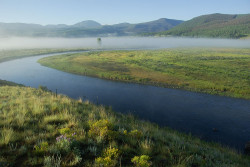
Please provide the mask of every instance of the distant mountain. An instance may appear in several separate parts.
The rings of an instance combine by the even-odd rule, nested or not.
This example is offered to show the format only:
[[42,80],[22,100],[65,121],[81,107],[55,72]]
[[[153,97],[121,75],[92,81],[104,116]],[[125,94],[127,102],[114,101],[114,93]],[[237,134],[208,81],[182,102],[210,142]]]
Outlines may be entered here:
[[10,36],[33,36],[34,34],[34,32],[40,32],[44,30],[44,27],[42,25],[36,24],[17,23],[0,23],[0,36],[5,36],[3,37]]
[[132,29],[131,30],[131,31],[139,33],[153,32],[157,32],[161,31],[168,30],[178,25],[184,21],[179,20],[175,20],[163,18],[155,21],[154,21],[143,23],[133,25]]
[[220,14],[216,13],[216,14],[205,15],[197,17],[194,18],[188,21],[186,21],[170,30],[162,32],[157,33],[153,33],[152,35],[165,36],[169,35],[176,36],[181,36],[202,37],[213,37],[234,38],[238,38],[245,37],[249,35],[250,35],[250,14],[239,15],[235,14],[236,15]]
[[142,33],[153,32],[157,32],[171,29],[172,28],[183,22],[184,21],[178,20],[174,20],[162,18],[162,19],[157,20],[149,22],[142,23],[136,24],[123,23],[119,24],[113,25],[114,28],[118,28],[128,33]]
[[47,28],[65,28],[69,26],[65,24],[59,24],[57,25],[46,25]]
[[123,23],[112,25],[101,25],[100,23],[90,20],[80,22],[73,25],[67,25],[63,24],[55,25],[48,25],[44,26],[36,24],[14,23],[0,23],[0,37],[3,36],[7,37],[8,36],[18,36],[41,37],[78,37],[101,36],[117,36],[136,35],[145,33],[165,31],[170,29],[183,22],[183,21],[179,20],[163,19],[153,21],[144,23],[134,24],[127,23]]
[[86,29],[99,28],[102,26],[101,24],[95,21],[89,20],[85,21],[84,21],[74,24],[73,27],[86,28]]

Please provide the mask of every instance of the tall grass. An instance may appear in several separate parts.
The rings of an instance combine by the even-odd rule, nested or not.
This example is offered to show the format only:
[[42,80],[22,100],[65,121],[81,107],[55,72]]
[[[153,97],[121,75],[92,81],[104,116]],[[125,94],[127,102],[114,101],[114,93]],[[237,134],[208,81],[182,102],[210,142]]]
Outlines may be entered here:
[[55,96],[53,93],[31,88],[24,87],[2,86],[0,90],[0,165],[4,164],[8,166],[92,166],[96,165],[103,166],[109,164],[112,166],[131,166],[143,163],[153,166],[161,167],[162,166],[203,166],[207,167],[236,166],[250,166],[250,161],[249,157],[239,154],[235,151],[216,144],[209,143],[202,141],[197,138],[165,128],[160,128],[156,125],[148,122],[138,120],[131,115],[123,115],[112,111],[109,107],[99,106],[79,100],[74,100],[62,95]]
[[0,136],[1,134],[0,138],[1,136],[0,140],[0,144],[6,145],[10,143],[11,140],[15,139],[14,134],[14,132],[12,128],[6,127],[4,127],[1,129]]

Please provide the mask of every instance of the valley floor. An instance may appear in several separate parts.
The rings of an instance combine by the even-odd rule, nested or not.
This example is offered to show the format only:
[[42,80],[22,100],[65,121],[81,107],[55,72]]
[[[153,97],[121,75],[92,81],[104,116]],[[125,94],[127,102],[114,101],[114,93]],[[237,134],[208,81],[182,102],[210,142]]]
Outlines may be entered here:
[[[36,89],[22,86],[6,81],[0,80],[0,166],[102,166],[106,167],[119,166],[144,166],[201,167],[218,167],[246,167],[250,166],[250,157],[238,153],[230,148],[226,148],[214,143],[205,142],[195,137],[166,128],[161,128],[154,124],[136,119],[131,115],[125,115],[114,112],[110,107],[98,106],[86,101],[71,99],[63,95],[56,95],[43,87]],[[112,51],[71,54],[47,58],[40,61],[42,64],[65,71],[84,75],[88,75],[108,79],[171,87],[249,99],[249,59],[250,49],[245,49],[169,49],[170,50],[144,51]],[[22,54],[22,56],[16,56],[12,53],[12,59],[19,57],[31,56],[33,54]],[[2,60],[0,54],[0,61],[8,61],[2,53]]]
[[81,53],[62,55],[44,58],[39,61],[42,65],[68,72],[83,75],[91,76],[118,81],[130,82],[160,86],[172,88],[178,88],[192,91],[205,93],[239,98],[250,99],[250,49],[209,48],[189,48],[187,49],[146,50],[138,51],[108,51]]

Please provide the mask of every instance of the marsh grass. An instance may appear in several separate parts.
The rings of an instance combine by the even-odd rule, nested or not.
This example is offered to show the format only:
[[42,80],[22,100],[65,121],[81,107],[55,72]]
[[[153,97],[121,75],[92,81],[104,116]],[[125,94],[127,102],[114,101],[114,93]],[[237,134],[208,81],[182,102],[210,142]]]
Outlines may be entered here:
[[239,98],[250,99],[250,85],[249,81],[250,71],[250,49],[209,48],[188,48],[186,49],[147,50],[137,51],[107,51],[72,54],[50,57],[39,60],[40,64],[64,71],[77,74],[97,77],[107,79],[128,82],[132,82],[173,88],[177,88],[199,92],[234,97]]
[[183,166],[187,167],[198,166],[210,167],[233,166],[241,166],[246,167],[250,165],[250,161],[249,157],[237,153],[237,151],[223,147],[218,144],[204,142],[197,138],[166,128],[160,128],[156,125],[145,121],[141,121],[135,118],[131,115],[125,115],[113,112],[110,107],[97,106],[87,101],[78,100],[74,100],[62,95],[55,96],[51,92],[47,92],[40,89],[36,89],[24,87],[2,86],[0,89],[0,102],[1,106],[0,111],[0,163],[9,166],[78,166],[89,166],[109,164],[116,166],[133,166],[134,162],[130,161],[135,157],[149,157],[146,162],[153,166],[159,167],[164,166]]

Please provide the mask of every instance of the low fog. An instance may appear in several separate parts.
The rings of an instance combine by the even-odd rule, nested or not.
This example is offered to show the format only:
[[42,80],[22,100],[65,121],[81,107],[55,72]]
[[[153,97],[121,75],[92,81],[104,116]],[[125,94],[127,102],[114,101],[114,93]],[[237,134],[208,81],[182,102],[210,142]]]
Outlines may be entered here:
[[101,38],[101,41],[98,41],[97,38],[21,38],[14,37],[10,38],[0,38],[0,50],[9,49],[21,49],[44,48],[77,48],[110,49],[158,49],[163,48],[186,47],[223,47],[246,48],[250,48],[250,40],[245,40],[223,39],[217,39],[195,38],[181,38],[165,37],[167,38],[161,37],[157,38],[151,37],[105,37]]

